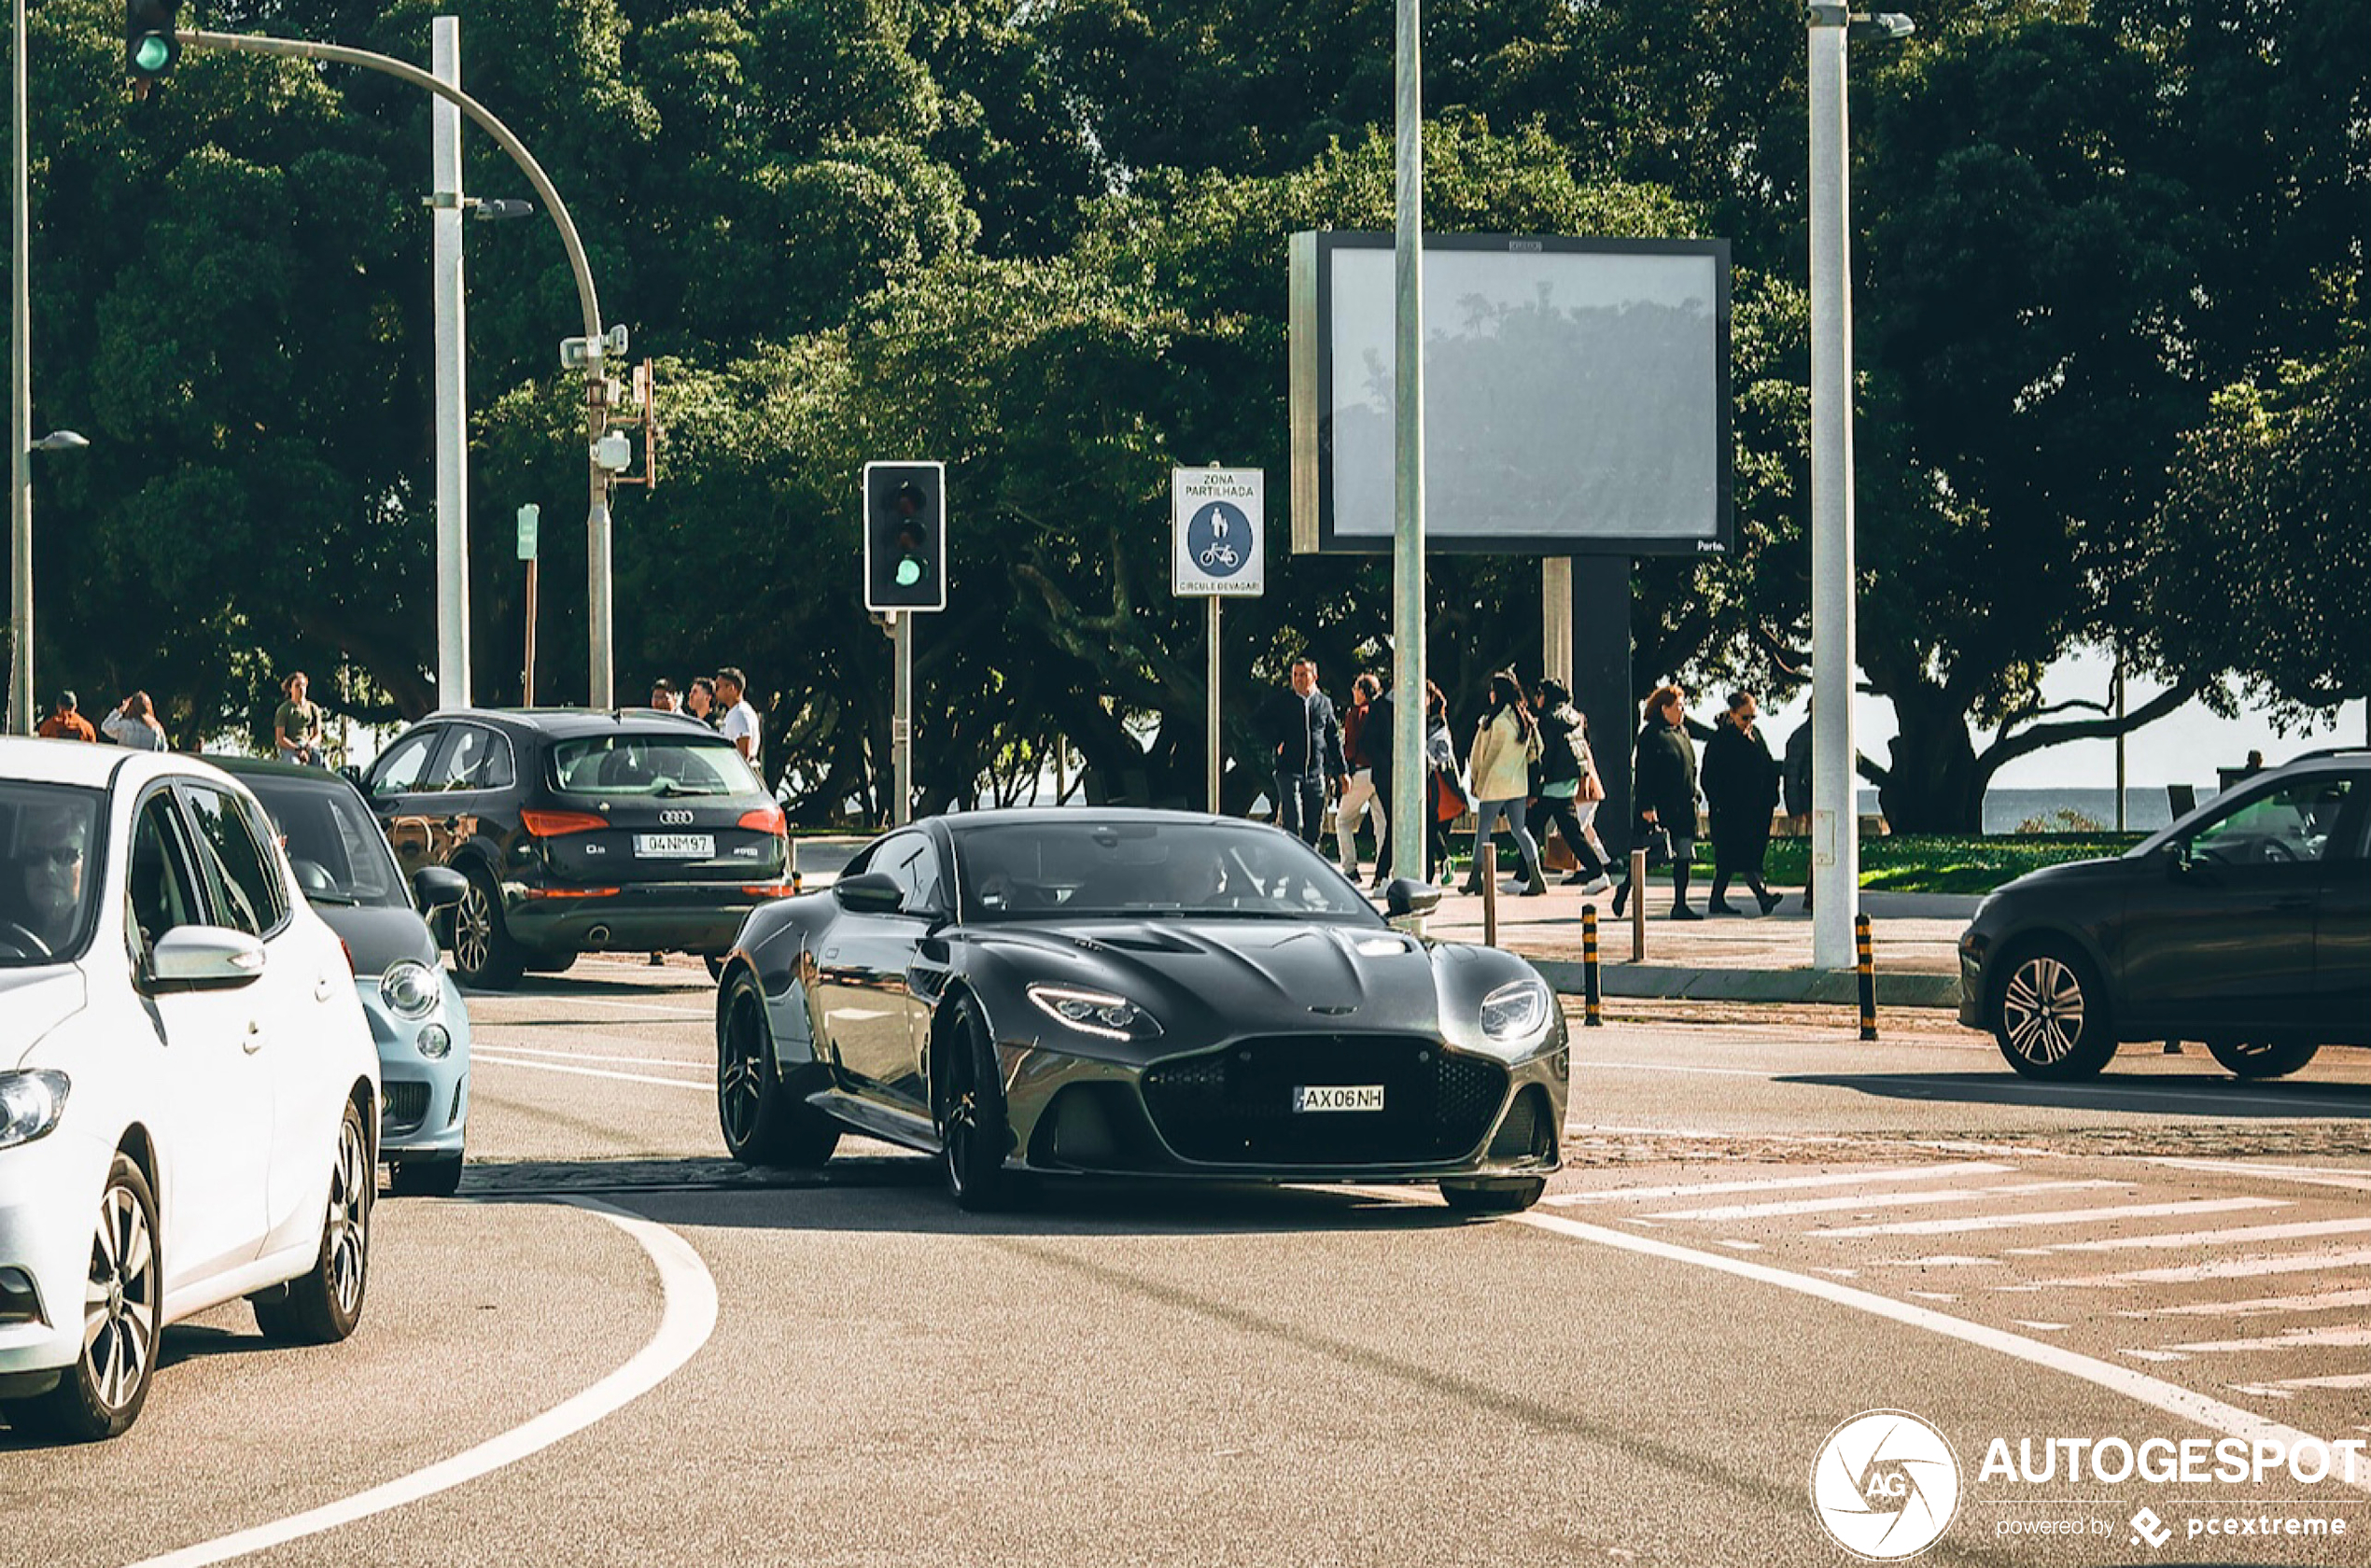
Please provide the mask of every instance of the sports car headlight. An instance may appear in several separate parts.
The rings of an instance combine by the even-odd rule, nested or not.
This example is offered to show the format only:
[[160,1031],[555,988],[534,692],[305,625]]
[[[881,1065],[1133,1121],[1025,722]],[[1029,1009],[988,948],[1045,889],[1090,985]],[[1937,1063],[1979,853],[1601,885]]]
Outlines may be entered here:
[[69,1093],[69,1081],[63,1073],[46,1070],[0,1071],[0,1149],[28,1142],[42,1137],[56,1126]]
[[383,974],[380,985],[382,999],[389,1010],[400,1016],[415,1019],[427,1016],[438,1007],[442,1000],[442,989],[435,972],[419,960],[402,960],[389,967]]
[[1028,997],[1042,1010],[1074,1029],[1096,1036],[1116,1040],[1141,1040],[1160,1034],[1158,1023],[1143,1009],[1123,997],[1093,990],[1041,984],[1027,987]]
[[1536,1042],[1545,1035],[1552,1001],[1545,985],[1536,980],[1521,980],[1496,988],[1482,1001],[1480,1018],[1485,1037],[1495,1044],[1520,1046]]

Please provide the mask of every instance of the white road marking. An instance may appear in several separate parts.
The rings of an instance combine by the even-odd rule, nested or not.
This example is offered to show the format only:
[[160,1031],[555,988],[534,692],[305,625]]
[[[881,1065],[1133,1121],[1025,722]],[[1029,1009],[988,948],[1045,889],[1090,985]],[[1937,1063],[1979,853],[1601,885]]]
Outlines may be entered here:
[[[694,1009],[581,995],[554,995],[536,999],[568,1004],[614,1008],[673,1017],[712,1019],[714,1015],[713,1008]],[[495,1000],[487,992],[470,993],[481,1000]]]
[[1936,1254],[1911,1258],[1894,1258],[1872,1260],[1871,1267],[1996,1267],[1998,1260],[1989,1256],[1953,1254]]
[[1624,1199],[1651,1199],[1679,1197],[1846,1186],[1860,1183],[1933,1180],[2013,1171],[2015,1166],[1977,1161],[1935,1165],[1712,1183],[1612,1188],[1552,1196],[1545,1200],[1555,1205],[1574,1205]]
[[674,1232],[656,1223],[588,1198],[559,1200],[595,1213],[624,1230],[642,1247],[657,1269],[665,1301],[660,1323],[650,1342],[616,1370],[535,1419],[440,1463],[321,1507],[147,1560],[133,1568],[199,1568],[309,1536],[433,1495],[522,1460],[600,1421],[652,1390],[688,1362],[706,1344],[715,1327],[719,1303],[714,1280],[695,1251]]
[[2012,1320],[2021,1326],[2041,1332],[2061,1332],[2071,1326],[2069,1323],[2034,1320]]
[[713,1080],[698,1081],[623,1072],[515,1057],[487,1052],[481,1049],[472,1051],[472,1064],[489,1063],[627,1082],[691,1089],[713,1093],[715,1086]]
[[1834,1239],[1889,1235],[1930,1235],[2165,1217],[2288,1206],[2285,1200],[2259,1197],[2233,1197],[2217,1199],[2194,1199],[2079,1210],[2047,1211],[2029,1213],[1981,1215],[1815,1229],[1807,1234]]
[[[2063,1278],[2048,1281],[2052,1287],[2123,1287],[2139,1284],[2203,1282],[2207,1281],[2371,1266],[2371,1249],[2257,1255],[2196,1265],[2177,1266]],[[1999,1290],[2041,1289],[2040,1285],[1995,1287]]]
[[[2276,1386],[2289,1389],[2340,1390],[2371,1389],[2371,1371],[2319,1377],[2283,1379]],[[2357,1430],[2371,1431],[2371,1428],[2358,1426]]]
[[2181,1250],[2196,1246],[2234,1244],[2248,1241],[2291,1239],[2371,1231],[2371,1219],[2343,1219],[2240,1227],[2211,1231],[2104,1239],[2055,1244],[2048,1250],[2055,1252],[2088,1252],[2139,1249]]
[[2152,1162],[2175,1169],[2280,1180],[2371,1192],[2371,1170],[2336,1168],[2294,1167],[2263,1162],[2222,1161],[2170,1157],[2158,1157]]
[[478,1047],[511,1057],[530,1057],[569,1061],[673,1067],[694,1071],[712,1071],[714,1065],[712,1053],[694,1057],[667,1057],[595,1053],[519,1045],[505,1042],[498,1044]]
[[2191,1303],[2148,1309],[2118,1309],[2118,1317],[2143,1319],[2164,1316],[2228,1316],[2237,1317],[2295,1312],[2308,1312],[2371,1305],[2371,1289],[2350,1289],[2286,1296],[2259,1297],[2242,1301]]
[[1867,1209],[1971,1202],[1999,1196],[2113,1188],[2132,1188],[2136,1183],[2103,1180],[2021,1183],[1987,1188],[1963,1188],[1877,1194],[1857,1193],[1836,1197],[1751,1204],[1739,1204],[1654,1213],[1654,1219],[1705,1221],[1770,1218]]
[[2178,1343],[2167,1348],[2189,1353],[2234,1352],[2320,1347],[2358,1348],[2371,1345],[2371,1325],[2355,1324],[2311,1328],[2293,1328],[2277,1335],[2220,1340]]
[[[2066,1348],[1848,1285],[1786,1270],[1757,1261],[1708,1253],[1582,1222],[1564,1215],[1532,1212],[1511,1216],[1513,1221],[1563,1237],[1707,1269],[1780,1288],[1908,1326],[1927,1330],[2095,1384],[2150,1407],[2227,1435],[2251,1440],[2278,1440],[2291,1446],[2308,1439],[2308,1435],[2197,1392]],[[2358,1472],[2354,1488],[2371,1494],[2371,1476]]]
[[1909,1295],[1926,1300],[1945,1303],[1955,1302],[1959,1298],[1955,1294],[1912,1290],[1905,1293]]

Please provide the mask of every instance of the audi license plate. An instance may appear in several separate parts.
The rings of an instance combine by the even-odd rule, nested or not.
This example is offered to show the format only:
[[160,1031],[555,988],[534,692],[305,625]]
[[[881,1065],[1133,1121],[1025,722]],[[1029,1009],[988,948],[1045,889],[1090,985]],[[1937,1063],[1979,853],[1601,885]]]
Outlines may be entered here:
[[636,852],[640,857],[661,859],[704,860],[713,858],[715,851],[713,833],[638,833],[636,837]]
[[1380,1085],[1346,1085],[1296,1086],[1293,1090],[1293,1111],[1298,1113],[1382,1112],[1384,1107],[1384,1086]]

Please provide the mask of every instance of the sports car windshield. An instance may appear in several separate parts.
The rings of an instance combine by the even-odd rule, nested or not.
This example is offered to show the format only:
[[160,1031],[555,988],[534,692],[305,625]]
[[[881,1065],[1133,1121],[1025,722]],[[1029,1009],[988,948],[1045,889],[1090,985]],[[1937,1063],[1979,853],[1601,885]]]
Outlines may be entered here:
[[1039,820],[963,826],[953,833],[962,919],[987,921],[1063,921],[1101,917],[1271,918],[1382,926],[1382,918],[1332,865],[1297,839],[1267,827],[1180,816],[1175,821],[1100,818],[1090,813],[1066,814]]

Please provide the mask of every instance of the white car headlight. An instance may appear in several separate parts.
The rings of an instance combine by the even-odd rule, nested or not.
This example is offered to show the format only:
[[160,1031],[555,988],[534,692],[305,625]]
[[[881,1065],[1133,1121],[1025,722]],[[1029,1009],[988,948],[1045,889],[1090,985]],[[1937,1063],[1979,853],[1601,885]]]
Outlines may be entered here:
[[45,1135],[56,1126],[69,1093],[69,1081],[63,1073],[46,1070],[0,1071],[0,1149],[29,1142]]
[[1040,984],[1027,987],[1027,994],[1040,1009],[1074,1029],[1101,1037],[1117,1040],[1136,1040],[1157,1036],[1161,1032],[1157,1023],[1146,1011],[1123,997],[1093,990]]
[[1553,1001],[1544,983],[1529,979],[1517,981],[1496,988],[1482,1001],[1480,1013],[1483,1035],[1494,1043],[1515,1047],[1534,1043],[1545,1036]]
[[442,1001],[442,987],[435,971],[418,960],[402,960],[389,967],[381,977],[380,989],[383,1001],[391,1012],[405,1018],[421,1018],[435,1011]]

